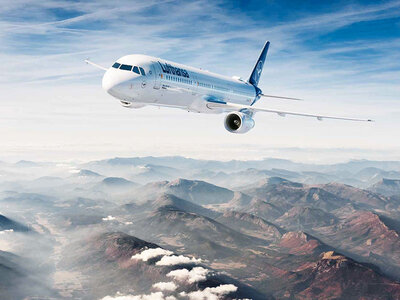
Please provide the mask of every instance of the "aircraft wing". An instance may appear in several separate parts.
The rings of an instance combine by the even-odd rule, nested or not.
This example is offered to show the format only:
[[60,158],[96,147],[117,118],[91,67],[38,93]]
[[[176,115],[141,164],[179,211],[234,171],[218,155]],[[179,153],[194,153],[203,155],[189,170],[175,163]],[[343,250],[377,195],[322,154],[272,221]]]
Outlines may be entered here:
[[296,116],[309,117],[317,118],[320,122],[324,119],[346,120],[349,121],[372,122],[374,121],[370,119],[364,119],[352,118],[336,116],[331,116],[315,114],[300,113],[296,112],[285,111],[275,110],[271,109],[259,108],[252,106],[238,104],[230,103],[221,103],[210,102],[206,105],[210,109],[215,109],[222,110],[227,112],[236,111],[255,113],[258,112],[274,113],[279,115],[283,117],[287,115],[292,115]]
[[88,59],[85,60],[86,63],[91,65],[99,69],[106,71],[108,70],[107,68],[99,65],[93,62]]
[[262,97],[271,98],[281,99],[290,100],[303,101],[303,99],[296,98],[290,97],[286,97],[282,96],[272,95],[261,94],[258,96]]

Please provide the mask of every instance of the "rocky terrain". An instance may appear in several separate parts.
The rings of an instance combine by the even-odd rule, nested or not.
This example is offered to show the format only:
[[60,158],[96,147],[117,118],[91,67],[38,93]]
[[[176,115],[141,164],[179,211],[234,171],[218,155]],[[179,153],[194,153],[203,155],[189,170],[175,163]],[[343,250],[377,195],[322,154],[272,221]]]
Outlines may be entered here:
[[334,165],[311,165],[278,160],[216,162],[189,159],[178,157],[146,157],[142,158],[117,158],[80,164],[70,163],[34,162],[0,163],[0,299],[11,299],[216,299],[400,299],[400,197],[399,186],[400,162],[353,161]]
[[381,194],[387,196],[395,196],[400,194],[400,180],[394,179],[383,178],[383,179],[379,181],[373,185],[368,188],[370,191]]

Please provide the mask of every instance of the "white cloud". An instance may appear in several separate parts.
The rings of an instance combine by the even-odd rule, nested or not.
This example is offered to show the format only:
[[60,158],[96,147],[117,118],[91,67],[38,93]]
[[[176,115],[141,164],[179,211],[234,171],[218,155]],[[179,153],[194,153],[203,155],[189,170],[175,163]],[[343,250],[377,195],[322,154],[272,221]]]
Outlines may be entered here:
[[133,259],[147,261],[150,259],[160,256],[165,255],[172,255],[173,253],[174,252],[165,249],[159,248],[150,248],[152,249],[147,249],[138,254],[132,256],[131,259]]
[[192,263],[194,264],[201,263],[202,260],[201,259],[191,258],[186,256],[180,255],[178,256],[175,255],[171,256],[166,256],[162,257],[162,259],[155,264],[158,266],[169,266],[181,264],[188,264]]
[[235,285],[231,284],[226,284],[216,287],[211,287],[213,288],[208,287],[201,291],[196,291],[188,293],[182,292],[184,293],[179,293],[183,296],[187,296],[191,300],[217,300],[221,299],[221,297],[230,293],[233,292],[237,291],[237,287]]
[[110,215],[101,219],[104,221],[112,221],[116,219],[116,218]]
[[159,282],[154,284],[153,283],[153,288],[158,289],[161,291],[173,291],[177,289],[177,285],[173,282]]
[[116,293],[118,294],[114,296],[107,296],[101,299],[104,300],[171,300],[169,299],[164,297],[163,293],[161,292],[157,292],[155,293],[139,295],[121,295],[120,293]]
[[166,277],[171,277],[178,281],[186,281],[189,283],[193,283],[202,281],[206,280],[207,276],[210,272],[206,269],[202,267],[196,267],[191,270],[185,269],[180,269],[174,270],[168,273]]

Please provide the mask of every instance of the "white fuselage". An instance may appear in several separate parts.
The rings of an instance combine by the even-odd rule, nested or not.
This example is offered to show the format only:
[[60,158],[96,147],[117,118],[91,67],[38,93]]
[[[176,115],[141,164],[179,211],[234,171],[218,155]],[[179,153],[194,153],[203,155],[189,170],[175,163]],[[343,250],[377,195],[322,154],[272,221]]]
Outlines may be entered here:
[[207,104],[211,102],[224,103],[226,102],[247,105],[252,105],[256,99],[256,90],[254,86],[240,79],[231,78],[188,66],[164,60],[159,58],[142,55],[127,55],[117,60],[115,64],[106,71],[103,78],[102,85],[105,90],[114,97],[120,100],[122,105],[126,107],[137,108],[147,105],[166,106],[181,108],[189,111],[205,113],[218,113],[223,111],[208,108]]

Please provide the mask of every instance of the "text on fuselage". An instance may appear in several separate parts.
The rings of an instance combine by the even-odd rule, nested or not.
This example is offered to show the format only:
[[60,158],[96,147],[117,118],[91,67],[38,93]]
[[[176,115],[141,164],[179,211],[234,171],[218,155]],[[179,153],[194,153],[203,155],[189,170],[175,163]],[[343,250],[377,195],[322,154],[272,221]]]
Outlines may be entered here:
[[184,77],[189,78],[189,73],[184,69],[178,68],[166,63],[163,64],[163,63],[158,62],[160,65],[162,69],[163,73],[166,73],[175,75]]

